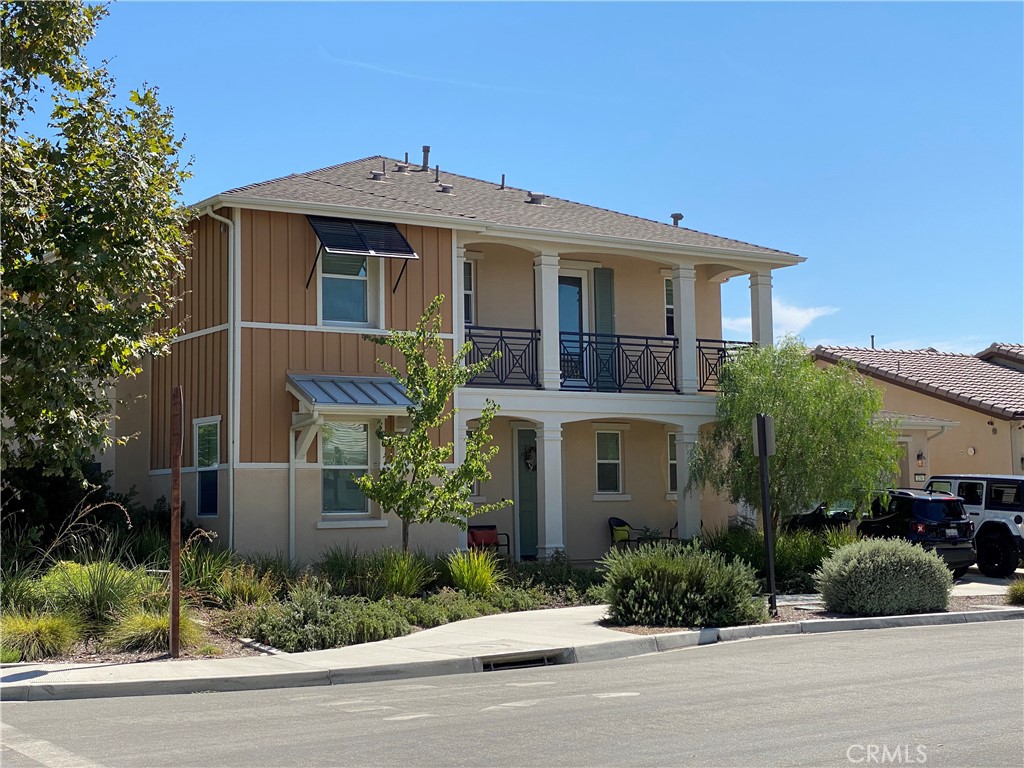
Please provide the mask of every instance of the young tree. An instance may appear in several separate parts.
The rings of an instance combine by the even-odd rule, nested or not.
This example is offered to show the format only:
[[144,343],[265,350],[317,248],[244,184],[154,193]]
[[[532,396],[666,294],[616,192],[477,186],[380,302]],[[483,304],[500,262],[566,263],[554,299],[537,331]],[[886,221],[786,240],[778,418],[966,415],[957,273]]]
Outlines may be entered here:
[[451,361],[446,360],[441,332],[440,308],[445,297],[439,295],[430,303],[413,331],[392,330],[385,337],[367,336],[367,340],[394,348],[405,358],[405,371],[380,359],[378,363],[401,383],[413,405],[406,409],[411,422],[407,430],[401,432],[378,429],[376,433],[385,451],[385,463],[377,476],[367,474],[354,479],[360,490],[386,513],[393,512],[402,520],[402,548],[408,552],[409,529],[412,524],[440,521],[466,529],[465,519],[473,515],[510,506],[510,500],[478,505],[469,501],[473,483],[491,478],[487,465],[499,450],[490,445],[489,425],[500,407],[488,398],[475,428],[467,438],[463,462],[451,470],[443,465],[453,457],[453,443],[435,444],[432,438],[457,411],[450,405],[453,392],[484,370],[500,352],[471,365],[465,362],[473,343],[468,342],[455,352]]
[[691,459],[690,485],[706,484],[735,503],[743,503],[761,510],[758,458],[754,455],[752,421],[759,411],[774,417],[777,453],[769,459],[771,511],[776,524],[790,516],[809,511],[818,503],[851,499],[859,506],[867,502],[871,490],[886,487],[897,477],[899,450],[896,431],[891,423],[878,417],[882,404],[882,392],[848,365],[816,367],[803,344],[791,337],[778,346],[745,349],[724,365],[719,381],[716,423],[711,431],[701,433]]
[[[107,9],[76,0],[67,2],[0,2],[0,62],[3,66],[0,167],[0,192],[3,210],[0,309],[2,324],[2,420],[4,425],[0,467],[42,467],[48,474],[79,473],[82,451],[109,446],[108,423],[112,415],[108,393],[119,378],[138,375],[142,358],[167,352],[173,329],[158,330],[156,321],[166,318],[188,248],[187,213],[177,203],[181,183],[189,175],[176,158],[182,143],[173,136],[171,112],[160,107],[153,87],[131,92],[127,105],[117,106],[113,80],[104,68],[89,67],[82,52]],[[40,102],[49,102],[48,119],[33,114]]]

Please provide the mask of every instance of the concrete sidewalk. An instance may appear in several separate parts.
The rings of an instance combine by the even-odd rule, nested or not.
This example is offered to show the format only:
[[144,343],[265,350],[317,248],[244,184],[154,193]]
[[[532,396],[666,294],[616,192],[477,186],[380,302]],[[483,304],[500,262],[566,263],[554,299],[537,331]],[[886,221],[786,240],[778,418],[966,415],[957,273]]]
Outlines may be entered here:
[[[636,635],[605,628],[597,623],[605,616],[604,605],[494,615],[457,622],[390,640],[321,651],[239,658],[149,662],[129,664],[7,664],[0,671],[0,700],[22,701],[265,689],[365,682],[485,671],[524,664],[563,664],[615,659],[730,640],[785,634],[956,623],[1024,618],[1024,608],[967,613],[949,613],[865,619],[820,619],[729,628],[666,632],[652,635]],[[992,595],[1006,591],[1004,585],[955,585],[953,594],[964,594],[966,589],[990,589]],[[813,602],[818,596],[808,595],[788,601],[792,604]]]

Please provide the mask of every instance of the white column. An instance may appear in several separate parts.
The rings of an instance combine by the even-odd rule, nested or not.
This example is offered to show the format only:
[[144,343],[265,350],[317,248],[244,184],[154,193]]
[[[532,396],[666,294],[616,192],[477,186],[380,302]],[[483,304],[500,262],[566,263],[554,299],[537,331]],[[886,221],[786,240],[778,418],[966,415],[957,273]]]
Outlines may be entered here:
[[698,387],[697,360],[696,302],[695,291],[696,271],[692,267],[676,266],[672,271],[674,315],[678,342],[677,357],[677,372],[679,389],[684,394],[696,394]]
[[766,273],[752,273],[749,278],[750,288],[752,331],[752,341],[760,346],[772,346],[774,341],[772,310],[772,280],[770,272]]
[[559,258],[557,253],[543,253],[534,259],[536,326],[540,331],[541,354],[539,375],[541,387],[545,389],[558,390],[561,383],[558,302],[558,282]]
[[465,324],[464,293],[465,287],[464,282],[465,278],[466,248],[462,246],[456,246],[456,252],[455,267],[456,271],[454,284],[456,294],[453,298],[453,322],[454,344],[456,350],[465,342]]
[[538,556],[542,558],[564,549],[563,536],[562,477],[562,428],[560,424],[546,424],[536,429],[538,501]]
[[[458,466],[464,461],[466,453],[465,449],[468,429],[467,425],[467,421],[462,414],[457,412],[455,415],[455,437],[453,449],[453,456],[455,465]],[[468,542],[467,535],[463,532],[459,530],[458,547],[461,551],[468,551]]]
[[696,487],[687,493],[686,488],[690,478],[689,465],[690,458],[697,439],[697,432],[691,427],[678,429],[674,436],[675,440],[677,463],[677,503],[678,539],[688,539],[700,535],[701,526],[701,490]]

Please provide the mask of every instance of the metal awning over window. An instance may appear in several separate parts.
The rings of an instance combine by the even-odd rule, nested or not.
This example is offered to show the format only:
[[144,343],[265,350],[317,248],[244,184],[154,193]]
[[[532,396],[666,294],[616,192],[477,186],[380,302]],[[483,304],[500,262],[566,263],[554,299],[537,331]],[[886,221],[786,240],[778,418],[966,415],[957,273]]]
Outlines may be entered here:
[[330,413],[356,413],[368,415],[405,415],[407,408],[414,405],[396,379],[389,377],[353,377],[299,374],[287,374],[286,388],[309,409]]
[[384,258],[394,258],[404,260],[401,272],[392,292],[396,290],[409,260],[418,260],[419,256],[394,224],[390,223],[307,215],[307,219],[316,234],[320,244],[311,270],[306,282],[307,289],[314,275],[322,250],[332,255],[358,256]]
[[329,254],[350,255],[363,255],[386,258],[419,259],[417,254],[394,224],[316,216],[307,216],[308,221],[314,230],[324,250]]

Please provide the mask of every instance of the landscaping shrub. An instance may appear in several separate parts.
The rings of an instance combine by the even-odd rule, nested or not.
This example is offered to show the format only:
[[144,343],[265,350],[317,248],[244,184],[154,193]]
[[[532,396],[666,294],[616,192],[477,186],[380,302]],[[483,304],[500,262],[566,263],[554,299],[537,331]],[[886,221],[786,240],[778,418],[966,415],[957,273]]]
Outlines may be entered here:
[[13,613],[0,616],[0,635],[7,656],[19,655],[19,660],[29,661],[66,654],[83,636],[83,625],[77,616],[65,614],[42,614],[35,612]]
[[362,598],[342,598],[329,595],[326,590],[314,584],[292,589],[284,602],[266,604],[255,607],[247,621],[251,636],[258,641],[288,652],[295,652],[330,648],[385,639],[407,634],[413,630],[405,616],[387,601],[372,602]]
[[358,571],[355,577],[358,594],[371,600],[379,600],[386,597],[395,596],[411,597],[422,593],[427,585],[436,578],[431,560],[422,554],[405,552],[388,548],[358,558]]
[[727,626],[756,623],[766,620],[767,610],[753,569],[738,560],[728,561],[722,553],[705,551],[697,544],[682,546],[659,543],[642,545],[632,550],[611,549],[600,564],[606,575],[610,619],[614,624],[677,627]]
[[23,660],[21,652],[16,649],[7,647],[1,644],[0,645],[0,664],[18,663]]
[[315,571],[329,582],[334,593],[340,595],[349,594],[357,588],[356,577],[361,566],[362,559],[357,550],[349,547],[341,547],[336,545],[325,550],[314,566]]
[[[112,650],[121,652],[134,651],[144,651],[151,652],[168,650],[170,639],[170,610],[159,611],[140,609],[128,613],[118,619],[114,625],[105,636],[104,646]],[[198,624],[183,610],[179,615],[179,645],[182,649],[194,646],[202,639],[203,633]]]
[[[813,575],[833,547],[826,536],[805,530],[777,532],[775,542],[775,573],[777,590],[785,594],[814,592]],[[708,551],[719,552],[731,560],[738,560],[752,567],[761,581],[763,590],[767,590],[767,574],[763,531],[745,526],[735,526],[704,532],[701,538],[702,547]],[[847,538],[853,534],[834,534],[832,540],[838,543],[847,543]]]
[[252,566],[257,577],[261,578],[269,574],[271,581],[276,587],[277,591],[276,596],[283,596],[291,584],[299,578],[301,572],[299,568],[292,565],[286,553],[279,550],[272,554],[264,553],[257,553],[249,554],[244,557],[244,562]]
[[256,604],[270,602],[274,600],[279,588],[272,572],[267,571],[260,575],[255,567],[247,562],[227,567],[222,571],[216,591],[216,599],[223,608],[230,609],[240,604]]
[[904,540],[894,539],[867,539],[844,546],[825,559],[815,577],[815,582],[822,593],[827,610],[859,616],[890,615],[946,610],[953,581],[951,573],[938,555]]
[[180,561],[181,587],[183,591],[204,604],[213,604],[217,602],[221,576],[224,571],[235,562],[235,556],[231,551],[218,548],[207,540],[194,537],[182,547]]
[[472,549],[464,552],[458,551],[451,553],[443,560],[447,575],[455,589],[470,595],[485,596],[492,592],[505,578],[500,559],[496,553],[481,549]]
[[557,598],[540,586],[526,587],[519,587],[503,585],[494,589],[486,595],[486,601],[501,612],[514,612],[541,609],[558,605]]
[[1020,606],[1024,605],[1024,579],[1016,579],[1010,582],[1006,595],[1006,600],[1009,605],[1013,605]]
[[4,612],[25,613],[41,609],[45,601],[45,597],[37,579],[34,569],[30,569],[3,574],[0,578],[0,607]]
[[66,561],[59,562],[42,577],[39,585],[47,605],[59,612],[74,613],[80,617],[90,632],[95,632],[112,622],[115,616],[136,605],[145,595],[159,590],[161,585],[159,580],[146,574],[142,569],[126,569],[117,563],[107,560],[99,560],[84,565]]
[[538,585],[557,593],[572,588],[577,594],[584,594],[591,586],[603,583],[603,576],[596,569],[573,566],[565,552],[556,552],[546,558],[516,563],[510,566],[509,581],[516,586]]

